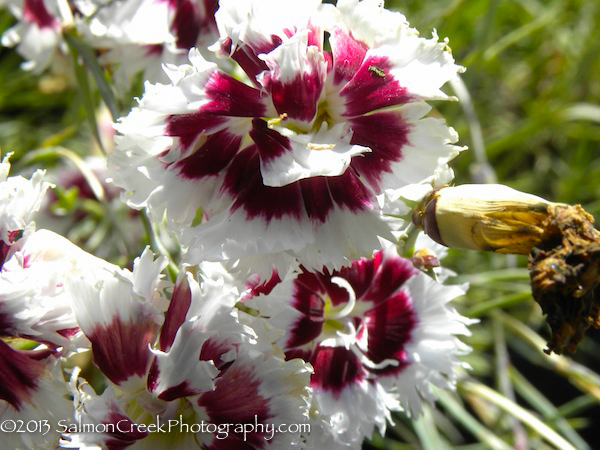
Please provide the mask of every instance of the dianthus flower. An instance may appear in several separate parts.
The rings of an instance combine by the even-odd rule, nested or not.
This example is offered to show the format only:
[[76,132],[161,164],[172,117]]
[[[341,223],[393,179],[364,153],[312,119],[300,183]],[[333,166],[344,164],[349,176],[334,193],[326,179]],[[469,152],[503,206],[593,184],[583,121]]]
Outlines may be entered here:
[[[94,362],[109,381],[107,389],[99,396],[75,374],[72,381],[77,422],[65,435],[61,445],[66,448],[117,447],[135,444],[137,448],[199,448],[208,449],[290,447],[300,439],[299,432],[271,434],[268,430],[283,424],[299,424],[307,421],[307,402],[310,367],[300,359],[286,361],[275,352],[272,342],[263,340],[248,326],[240,323],[234,305],[238,297],[235,290],[221,277],[204,278],[200,286],[190,274],[182,274],[175,286],[161,279],[161,271],[165,266],[164,258],[154,259],[147,249],[134,264],[133,273],[118,269],[112,277],[94,285],[83,278],[74,287],[74,297],[79,299],[75,307],[78,322],[91,343]],[[167,290],[172,293],[168,307],[163,293]],[[159,428],[147,428],[149,424],[162,424]]]
[[58,4],[57,0],[7,0],[6,3],[13,14],[20,22],[2,35],[2,45],[8,47],[16,46],[17,52],[26,60],[22,66],[25,70],[32,70],[38,73],[47,68],[52,62],[63,43],[61,33],[61,22]]
[[17,337],[33,340],[55,348],[68,346],[71,340],[80,333],[71,307],[72,301],[66,286],[71,278],[84,271],[89,278],[100,279],[106,271],[115,266],[84,251],[64,237],[47,230],[35,230],[34,218],[41,206],[47,189],[52,185],[43,180],[44,172],[38,169],[29,180],[19,176],[7,178],[10,166],[6,157],[0,167],[0,336]]
[[[30,350],[15,349],[0,339],[0,420],[3,424],[2,443],[3,448],[24,449],[55,448],[58,441],[60,421],[67,421],[73,414],[73,407],[67,399],[68,391],[60,366],[60,362],[55,356],[53,351],[48,349]],[[18,430],[27,430],[26,434]],[[21,424],[27,428],[21,428]],[[10,429],[11,424],[15,427]]]
[[89,19],[82,20],[78,24],[90,45],[103,51],[99,61],[104,65],[116,65],[114,76],[115,81],[118,85],[127,87],[132,76],[143,71],[143,79],[155,82],[167,82],[168,78],[162,69],[162,63],[181,64],[186,63],[188,51],[193,47],[206,48],[218,37],[214,15],[218,7],[218,0],[121,0],[109,2],[93,0],[87,6]]
[[470,349],[456,337],[469,334],[467,326],[471,321],[457,313],[447,303],[465,292],[464,287],[441,284],[415,269],[411,261],[400,257],[391,250],[378,252],[373,259],[362,259],[338,271],[312,272],[302,269],[281,282],[276,274],[268,283],[254,284],[244,303],[268,319],[269,323],[286,332],[275,343],[284,350],[287,358],[302,358],[315,368],[310,382],[313,389],[311,434],[304,438],[322,448],[359,448],[365,437],[370,437],[376,425],[383,435],[387,421],[391,421],[390,410],[403,410],[409,415],[420,414],[423,400],[433,401],[432,385],[444,388],[452,388],[456,375],[455,371],[461,364],[458,357]]
[[[75,341],[75,337],[82,337],[71,308],[71,297],[64,291],[70,276],[83,270],[93,280],[105,269],[112,265],[88,254],[61,236],[46,230],[35,231],[34,217],[50,184],[43,181],[43,171],[36,171],[29,180],[20,176],[8,177],[10,166],[6,157],[0,165],[0,339],[0,421],[4,424],[3,445],[7,448],[55,448],[60,433],[58,425],[61,420],[67,421],[73,414],[73,407],[67,399],[68,391],[61,369],[59,357],[76,347],[86,347],[86,342]],[[20,432],[19,424],[23,424],[27,433]],[[8,428],[12,423],[16,429]],[[33,342],[22,341],[21,337]]]
[[154,221],[166,220],[188,249],[187,262],[241,260],[240,264],[266,276],[274,266],[283,273],[295,259],[309,269],[336,268],[353,259],[372,255],[380,246],[379,237],[393,240],[389,215],[399,210],[384,198],[384,192],[427,179],[457,153],[456,133],[440,119],[425,117],[431,108],[425,101],[448,98],[439,88],[458,72],[445,42],[420,38],[401,14],[387,11],[376,1],[341,0],[335,6],[313,1],[224,1],[216,15],[220,38],[212,50],[240,66],[237,76],[227,75],[192,49],[189,65],[167,68],[170,84],[148,84],[138,107],[118,123],[118,146],[110,158],[115,183],[129,191],[128,204],[136,208],[147,207]]

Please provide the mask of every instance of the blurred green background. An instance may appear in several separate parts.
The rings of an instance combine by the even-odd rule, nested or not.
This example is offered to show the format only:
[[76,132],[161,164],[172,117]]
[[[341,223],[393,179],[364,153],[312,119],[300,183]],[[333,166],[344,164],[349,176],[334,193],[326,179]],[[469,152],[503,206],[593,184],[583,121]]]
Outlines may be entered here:
[[[448,37],[456,61],[467,68],[461,82],[444,88],[462,101],[434,103],[437,113],[459,132],[461,144],[470,146],[455,161],[456,184],[498,182],[558,202],[579,203],[598,219],[600,215],[600,11],[600,1],[572,0],[537,1],[533,0],[386,1],[386,8],[398,10],[427,38],[435,28],[441,38]],[[444,263],[461,275],[454,281],[471,283],[470,293],[455,305],[463,314],[481,319],[467,342],[474,350],[467,359],[472,368],[461,374],[456,393],[440,393],[438,402],[416,421],[397,414],[385,437],[375,436],[366,448],[404,449],[557,448],[599,448],[596,416],[600,415],[600,331],[591,329],[575,354],[549,357],[542,352],[550,331],[530,293],[526,258],[452,250]],[[0,143],[3,153],[14,150],[16,167],[28,151],[59,144],[82,155],[89,154],[92,139],[85,109],[68,70],[62,75],[35,75],[19,70],[20,58],[15,52],[4,48],[0,52]],[[84,234],[77,242],[89,251],[97,251],[102,241]],[[67,214],[80,207],[94,211],[94,205],[75,204],[66,192],[62,206]],[[14,23],[11,15],[0,12],[0,32]],[[102,204],[93,223],[102,223]],[[135,248],[128,251],[133,255],[140,253]],[[124,112],[130,105],[119,105]]]

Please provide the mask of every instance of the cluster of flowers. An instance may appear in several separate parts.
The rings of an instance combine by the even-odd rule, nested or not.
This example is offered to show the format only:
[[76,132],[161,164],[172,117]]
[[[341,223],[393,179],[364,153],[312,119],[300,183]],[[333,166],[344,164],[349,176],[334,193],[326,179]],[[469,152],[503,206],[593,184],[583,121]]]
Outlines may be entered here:
[[0,6],[7,6],[20,22],[2,35],[2,45],[9,47],[16,46],[17,51],[26,59],[22,68],[39,73],[50,67],[58,68],[63,65],[69,49],[62,35],[68,28],[76,28],[86,43],[102,52],[99,62],[115,71],[114,80],[118,87],[127,87],[136,73],[143,72],[145,79],[151,81],[167,81],[161,66],[165,63],[182,64],[187,60],[188,51],[192,48],[204,49],[218,37],[214,15],[218,7],[218,0],[0,0]]
[[[401,217],[411,212],[402,199],[452,177],[446,163],[458,153],[456,133],[440,119],[427,116],[431,108],[425,101],[448,98],[439,88],[459,72],[444,42],[419,37],[402,15],[385,10],[378,1],[339,0],[335,6],[317,1],[151,0],[8,1],[21,21],[2,38],[4,44],[18,44],[31,69],[42,70],[53,60],[48,49],[61,50],[65,16],[90,44],[103,51],[99,61],[116,65],[115,80],[143,69],[148,82],[138,106],[117,123],[116,147],[107,157],[113,184],[125,189],[124,199],[131,208],[144,209],[155,223],[165,223],[183,248],[179,275],[174,282],[162,275],[168,261],[146,249],[128,271],[89,254],[55,233],[35,229],[32,219],[48,186],[38,171],[30,180],[7,176],[10,164],[4,159],[0,189],[0,321],[2,337],[27,339],[0,341],[1,419],[51,420],[50,433],[9,434],[15,448],[57,444],[67,448],[119,448],[127,446],[194,448],[358,448],[376,427],[383,433],[392,411],[419,414],[422,400],[433,401],[432,385],[450,388],[467,347],[456,336],[468,334],[468,321],[447,304],[465,291],[464,286],[443,285],[447,272],[436,268],[438,281],[415,268],[412,260],[399,257],[395,247],[406,226]],[[249,433],[150,433],[133,426],[86,433],[77,425],[147,424],[176,418],[188,424],[309,424],[305,428],[269,436],[258,426]],[[87,353],[107,380],[101,395],[86,382],[78,367]],[[150,62],[169,62],[160,73]],[[76,427],[62,430],[58,423],[65,420]]]

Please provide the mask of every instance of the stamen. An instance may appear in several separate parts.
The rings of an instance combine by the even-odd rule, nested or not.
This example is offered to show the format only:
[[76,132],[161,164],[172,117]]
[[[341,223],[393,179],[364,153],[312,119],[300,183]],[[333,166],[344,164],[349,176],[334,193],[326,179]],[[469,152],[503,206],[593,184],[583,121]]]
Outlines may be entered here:
[[324,150],[332,150],[335,146],[335,144],[322,144],[312,143],[308,143],[306,147],[310,150],[317,150],[315,151]]
[[267,125],[269,129],[272,129],[283,121],[287,120],[288,116],[287,113],[282,113],[278,118],[274,118],[267,121]]

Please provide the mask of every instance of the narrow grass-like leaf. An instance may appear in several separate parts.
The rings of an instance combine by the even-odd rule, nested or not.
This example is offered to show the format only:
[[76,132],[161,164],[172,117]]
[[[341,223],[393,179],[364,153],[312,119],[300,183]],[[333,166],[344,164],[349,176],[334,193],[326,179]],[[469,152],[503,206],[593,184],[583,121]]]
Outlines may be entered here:
[[530,281],[529,271],[525,268],[510,268],[508,269],[501,269],[490,271],[486,271],[469,275],[460,275],[454,278],[456,281],[462,283],[466,282],[472,285],[477,284],[487,285],[497,281]]
[[556,8],[547,10],[547,12],[533,21],[526,24],[504,36],[495,43],[486,49],[483,54],[485,60],[489,61],[495,58],[509,47],[524,39],[531,34],[548,25],[553,21],[560,11]]
[[463,392],[478,396],[492,403],[509,414],[515,417],[530,428],[540,434],[543,439],[560,449],[565,450],[576,450],[576,448],[564,438],[547,425],[537,417],[522,407],[489,387],[477,382],[471,381],[464,381],[458,385]]
[[[92,133],[103,153],[106,153],[101,140],[98,128],[95,109],[95,105],[85,65],[80,62],[79,53],[76,46],[69,42],[69,39],[65,39],[69,47],[72,58],[74,70],[86,115]],[[64,36],[68,36],[67,32]]]
[[593,104],[589,103],[579,103],[566,108],[563,113],[565,120],[585,120],[600,123],[600,105]]
[[413,424],[416,433],[424,450],[443,450],[448,448],[447,444],[441,437],[428,405],[424,405],[423,414],[414,420]]
[[542,351],[546,345],[544,340],[527,326],[503,312],[497,310],[492,313],[502,320],[505,325],[518,335],[527,343],[537,351],[539,355],[545,363],[563,375],[572,383],[582,390],[592,395],[600,402],[600,377],[597,373],[565,356],[554,354],[548,355]]
[[479,317],[484,314],[498,309],[499,308],[505,308],[531,299],[531,290],[524,291],[496,297],[491,300],[477,304],[466,311],[466,315],[470,317]]
[[491,448],[499,450],[511,450],[513,447],[509,445],[473,417],[459,402],[453,395],[444,390],[436,389],[436,398],[445,409],[463,426],[478,439],[485,443]]
[[558,430],[576,446],[578,450],[589,450],[590,448],[583,438],[578,434],[564,417],[562,417],[557,408],[520,373],[513,367],[507,369],[517,391],[546,421],[553,422]]
[[593,396],[589,394],[585,394],[574,399],[560,406],[557,410],[557,414],[561,416],[566,417],[579,413],[593,406],[597,406],[598,400]]
[[98,62],[96,55],[93,50],[77,37],[74,29],[64,33],[65,39],[71,48],[76,49],[78,53],[84,61],[85,65],[92,75],[95,81],[101,96],[109,110],[113,121],[116,121],[120,115],[112,88],[106,79],[105,72]]
[[60,157],[69,160],[80,172],[88,184],[94,195],[100,201],[105,201],[105,196],[104,189],[98,178],[85,161],[76,153],[64,147],[47,147],[41,149],[30,151],[19,161],[18,168],[28,165],[36,161],[48,161]]

